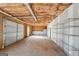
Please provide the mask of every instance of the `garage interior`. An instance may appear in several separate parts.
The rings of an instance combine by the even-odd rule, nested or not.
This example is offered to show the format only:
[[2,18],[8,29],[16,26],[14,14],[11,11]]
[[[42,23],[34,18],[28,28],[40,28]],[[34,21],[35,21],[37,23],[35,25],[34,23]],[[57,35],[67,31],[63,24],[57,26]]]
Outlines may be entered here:
[[79,56],[79,4],[77,3],[72,3],[74,4],[70,3],[0,3],[0,55],[13,56]]

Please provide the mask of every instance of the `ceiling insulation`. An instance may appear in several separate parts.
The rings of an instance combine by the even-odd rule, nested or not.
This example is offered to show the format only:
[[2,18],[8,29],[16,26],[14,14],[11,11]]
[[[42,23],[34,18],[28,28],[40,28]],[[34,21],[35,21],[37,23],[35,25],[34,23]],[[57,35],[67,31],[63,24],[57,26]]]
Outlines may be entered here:
[[24,3],[0,3],[0,10],[2,10],[6,13],[10,14],[11,15],[15,18],[15,17],[18,18],[18,19],[23,21],[30,25],[34,25],[32,26],[37,25],[43,24],[41,25],[47,25],[49,23],[56,17],[60,14],[68,7],[72,4],[68,3],[30,3],[30,6],[34,14],[37,19],[38,23],[35,23],[34,17],[33,16],[30,12],[27,5],[26,7]]

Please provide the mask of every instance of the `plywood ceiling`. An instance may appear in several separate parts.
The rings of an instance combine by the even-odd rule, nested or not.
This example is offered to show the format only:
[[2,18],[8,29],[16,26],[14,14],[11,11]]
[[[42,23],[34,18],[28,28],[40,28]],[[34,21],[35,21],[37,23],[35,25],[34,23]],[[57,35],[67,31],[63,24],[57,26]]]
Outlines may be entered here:
[[34,19],[29,10],[27,7],[28,6],[24,6],[26,5],[22,3],[9,3],[3,4],[4,3],[0,4],[0,10],[1,10],[13,16],[14,17],[15,17],[21,20],[26,22],[27,24],[36,25],[42,25],[40,24],[46,25],[50,22],[53,20],[51,19],[53,19],[59,15],[59,14],[63,12],[63,10],[67,8],[70,4],[66,3],[31,3],[30,6],[32,10],[38,21],[38,23],[35,23]]

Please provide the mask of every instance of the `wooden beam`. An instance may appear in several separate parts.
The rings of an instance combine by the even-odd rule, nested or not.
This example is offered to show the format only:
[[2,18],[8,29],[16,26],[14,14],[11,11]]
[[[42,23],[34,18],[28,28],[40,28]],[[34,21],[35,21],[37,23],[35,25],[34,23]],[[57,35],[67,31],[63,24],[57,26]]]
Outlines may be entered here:
[[[13,16],[16,18],[33,18],[33,16]],[[45,15],[41,16],[42,15],[36,17],[38,18],[45,17],[49,17],[51,15]]]
[[7,16],[8,20],[10,20],[18,23],[19,22],[23,24],[26,24],[27,26],[27,24],[31,26],[46,26],[48,24],[40,23],[26,23],[26,22],[19,19],[15,17],[13,17],[13,16],[9,14],[4,11],[3,12],[0,8],[0,13],[4,15],[5,16]]
[[33,17],[35,21],[35,22],[39,22],[38,21],[36,17],[29,4],[28,3],[23,5],[26,7],[28,7],[29,10]]
[[3,9],[0,9],[0,13],[6,16],[8,17],[6,18],[10,18],[12,21],[19,22],[25,24],[27,23],[23,21],[17,18],[16,18],[2,10]]

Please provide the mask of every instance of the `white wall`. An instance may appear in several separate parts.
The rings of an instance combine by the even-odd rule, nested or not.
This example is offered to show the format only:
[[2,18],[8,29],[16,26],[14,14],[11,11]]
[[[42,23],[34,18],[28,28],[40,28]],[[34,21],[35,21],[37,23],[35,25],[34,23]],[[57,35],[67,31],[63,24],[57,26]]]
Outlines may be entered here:
[[50,37],[52,41],[54,41],[57,45],[61,47],[67,55],[79,55],[79,4],[75,3],[77,4],[72,4],[70,7],[65,10],[63,10],[65,11],[61,14],[56,18],[55,18],[53,22],[52,21],[50,25],[48,25],[48,31],[49,33],[51,29],[51,36],[48,32],[48,37]]
[[47,29],[42,30],[44,31],[32,31],[32,35],[44,36],[47,36]]
[[10,21],[6,19],[4,19],[3,22],[3,35],[4,45],[7,46],[15,42],[24,38],[24,26],[22,24],[18,24],[14,22]]

